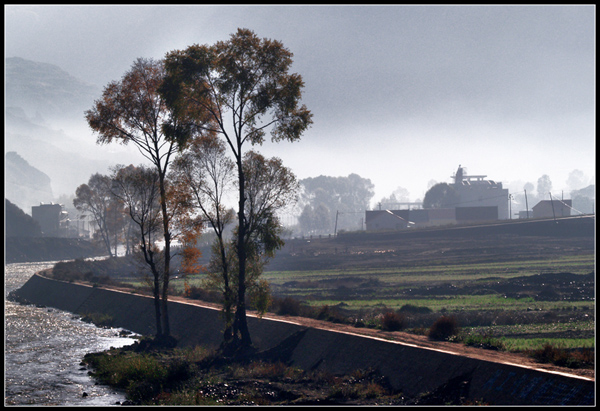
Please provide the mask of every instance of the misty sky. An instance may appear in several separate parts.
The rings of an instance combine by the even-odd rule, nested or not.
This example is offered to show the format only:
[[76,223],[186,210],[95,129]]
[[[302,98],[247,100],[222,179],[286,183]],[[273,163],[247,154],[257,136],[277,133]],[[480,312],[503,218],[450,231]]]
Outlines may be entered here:
[[557,196],[568,187],[566,182],[571,170],[582,170],[589,185],[595,176],[595,6],[9,6],[5,5],[5,57],[18,57],[58,65],[72,75],[101,87],[121,77],[138,57],[162,58],[170,50],[182,49],[195,43],[210,44],[226,39],[240,27],[249,28],[259,36],[280,40],[294,55],[293,70],[301,74],[305,82],[303,102],[314,113],[314,124],[299,142],[263,145],[262,153],[281,157],[300,179],[319,175],[344,176],[354,172],[376,184],[374,203],[400,186],[409,189],[411,200],[422,199],[430,181],[447,182],[460,163],[471,174],[484,174],[514,191],[522,191],[525,182],[536,184],[539,177],[548,173]]

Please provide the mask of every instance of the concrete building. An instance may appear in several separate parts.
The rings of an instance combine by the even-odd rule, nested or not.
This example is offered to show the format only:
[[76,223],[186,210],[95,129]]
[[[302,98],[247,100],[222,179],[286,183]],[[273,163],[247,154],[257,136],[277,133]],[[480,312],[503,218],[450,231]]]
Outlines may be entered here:
[[[467,175],[465,169],[460,165],[456,173],[453,177],[454,181],[452,185],[459,195],[459,203],[456,207],[476,209],[474,207],[497,207],[497,214],[495,219],[509,219],[508,189],[502,189],[502,182],[496,182],[492,180],[486,180],[487,175]],[[487,214],[487,219],[493,215]],[[481,220],[479,216],[474,220]],[[488,213],[492,209],[488,209]]]
[[[470,223],[492,221],[509,218],[509,191],[502,187],[502,183],[491,180],[487,180],[485,175],[468,175],[463,167],[459,166],[458,170],[452,177],[454,181],[451,185],[457,193],[459,198],[455,207],[436,209],[422,209],[420,203],[409,203],[379,204],[380,209],[366,212],[365,221],[366,231],[391,231],[415,227],[430,227],[454,224],[466,224]],[[410,209],[382,209],[382,207],[407,205]]]
[[64,223],[66,220],[66,213],[61,205],[51,203],[49,204],[41,204],[38,206],[32,206],[32,218],[38,222],[44,236],[51,237],[58,237],[63,236],[64,228]]

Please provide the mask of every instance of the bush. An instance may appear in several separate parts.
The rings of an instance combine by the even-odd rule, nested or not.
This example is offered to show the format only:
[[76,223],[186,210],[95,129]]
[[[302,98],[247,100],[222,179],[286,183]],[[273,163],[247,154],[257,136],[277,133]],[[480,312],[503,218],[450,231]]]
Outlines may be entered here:
[[398,313],[391,311],[387,311],[383,316],[381,320],[382,329],[386,331],[398,331],[404,328],[406,323],[406,320],[404,316]]
[[331,307],[327,305],[323,305],[319,310],[316,316],[316,319],[336,323],[343,323],[346,321],[346,317],[335,307]]
[[590,366],[594,363],[593,349],[571,350],[555,347],[548,343],[539,349],[530,351],[529,355],[537,361],[541,363],[551,363],[559,366],[571,368],[578,368]]
[[430,328],[428,334],[429,338],[433,340],[448,340],[449,338],[458,334],[459,329],[457,321],[454,316],[446,316],[444,315],[437,320]]
[[289,296],[282,299],[278,298],[274,298],[272,306],[275,312],[280,315],[299,316],[301,313],[301,305],[299,301]]

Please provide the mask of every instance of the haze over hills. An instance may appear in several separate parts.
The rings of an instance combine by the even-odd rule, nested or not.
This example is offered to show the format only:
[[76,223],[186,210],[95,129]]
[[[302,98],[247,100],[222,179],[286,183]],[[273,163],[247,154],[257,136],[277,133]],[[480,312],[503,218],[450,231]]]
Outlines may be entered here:
[[[72,76],[61,68],[50,64],[34,62],[16,57],[5,59],[5,155],[11,152],[29,166],[28,170],[34,169],[39,171],[20,176],[13,165],[5,170],[8,174],[5,196],[30,215],[32,205],[54,201],[61,195],[73,195],[77,187],[86,182],[94,172],[107,173],[110,165],[138,163],[142,160],[112,147],[98,147],[95,143],[95,138],[85,122],[84,112],[92,107],[93,101],[101,96],[101,89]],[[49,180],[50,189],[39,190],[31,176],[44,174]],[[23,187],[29,187],[25,190],[27,195],[23,195]],[[48,185],[44,179],[43,185]]]
[[94,100],[100,96],[100,90],[94,85],[88,84],[72,76],[57,66],[45,63],[34,62],[17,57],[6,58],[6,85],[5,89],[7,106],[21,107],[29,117],[47,120],[57,118],[65,120],[81,120],[85,109],[90,108]]
[[51,180],[46,174],[33,167],[18,154],[15,152],[8,152],[5,156],[5,194],[10,201],[24,211],[31,215],[31,206],[41,202],[50,202],[54,198],[51,186]]

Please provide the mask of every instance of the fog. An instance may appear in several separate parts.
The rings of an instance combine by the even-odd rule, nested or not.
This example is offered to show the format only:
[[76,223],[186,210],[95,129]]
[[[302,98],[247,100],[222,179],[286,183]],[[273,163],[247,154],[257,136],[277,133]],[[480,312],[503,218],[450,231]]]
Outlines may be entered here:
[[[595,182],[595,6],[87,6],[5,6],[5,57],[17,57],[56,65],[75,77],[97,87],[98,95],[109,81],[120,79],[137,57],[162,58],[168,52],[195,44],[209,44],[226,39],[240,27],[251,28],[258,36],[280,40],[294,55],[293,70],[302,75],[305,83],[303,102],[314,113],[314,124],[298,143],[267,143],[259,150],[267,155],[280,157],[299,179],[321,175],[344,176],[355,173],[375,184],[374,204],[400,187],[407,189],[411,200],[422,199],[431,181],[448,182],[460,163],[471,174],[483,174],[517,192],[547,173],[553,184],[553,191],[569,193],[574,185]],[[97,145],[81,114],[80,119],[44,118],[47,127],[77,141],[61,144],[88,159],[105,163],[138,163],[143,160],[133,147]],[[54,195],[58,196],[71,186],[53,181]],[[88,180],[87,170],[72,170],[82,184]],[[26,159],[41,170],[52,167]],[[5,150],[16,144],[5,140]]]

